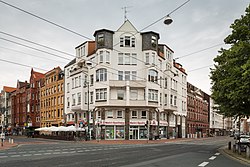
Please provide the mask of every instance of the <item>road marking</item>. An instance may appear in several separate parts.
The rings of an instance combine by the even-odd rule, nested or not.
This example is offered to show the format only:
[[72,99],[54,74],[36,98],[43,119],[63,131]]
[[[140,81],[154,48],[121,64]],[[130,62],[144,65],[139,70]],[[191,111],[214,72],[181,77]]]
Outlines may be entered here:
[[61,154],[61,152],[55,152],[52,154]]
[[10,152],[7,154],[17,154],[17,152]]
[[11,155],[13,156],[9,156],[12,157],[20,157],[22,155]]
[[33,154],[36,156],[41,155],[43,154],[38,153],[40,154]]
[[39,151],[37,152],[46,152],[43,150]]
[[44,153],[44,155],[49,155],[53,153],[51,153]]
[[33,153],[37,151],[29,151],[29,153]]
[[56,152],[60,151],[62,151],[58,149],[53,151],[58,151]]
[[64,150],[69,150],[67,149],[61,149]]
[[0,156],[0,158],[5,158],[9,156],[7,156]]
[[219,153],[215,153],[216,154],[213,154],[217,156],[221,154]]
[[76,151],[79,152],[85,152],[82,150],[78,150],[80,151]]
[[33,154],[25,154],[22,156],[31,156]]
[[70,152],[62,152],[62,154],[68,154]]
[[208,164],[210,163],[208,162],[204,162],[199,165],[197,166],[201,167],[204,167]]
[[216,159],[216,156],[213,156],[209,158],[209,160],[213,160]]
[[18,152],[21,154],[25,153],[27,152]]

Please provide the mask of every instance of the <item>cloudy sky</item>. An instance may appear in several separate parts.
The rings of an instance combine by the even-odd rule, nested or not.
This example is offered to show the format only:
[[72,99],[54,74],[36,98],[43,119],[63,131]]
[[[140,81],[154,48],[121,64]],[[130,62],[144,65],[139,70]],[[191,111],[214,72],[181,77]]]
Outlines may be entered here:
[[[144,30],[145,31],[154,31],[160,34],[160,43],[165,43],[175,51],[174,58],[183,57],[176,61],[181,63],[188,73],[188,81],[206,92],[210,94],[210,88],[209,69],[213,63],[213,58],[218,54],[218,50],[222,47],[226,49],[227,45],[223,45],[223,41],[226,36],[231,33],[230,25],[238,18],[245,13],[245,9],[249,5],[250,0],[190,0],[187,4],[175,12],[170,15],[174,21],[171,25],[167,26],[163,24],[163,20]],[[9,61],[39,68],[35,71],[44,72],[58,66],[63,68],[73,57],[37,46],[9,36],[3,33],[6,33],[32,41],[41,44],[75,55],[75,47],[87,40],[86,38],[73,34],[18,10],[12,7],[6,5],[0,1],[0,90],[4,86],[9,86],[16,87],[17,80],[25,81],[29,79],[31,68],[8,63],[3,61]],[[121,7],[127,6],[128,10],[127,17],[138,30],[142,30],[152,23],[166,15],[187,0],[82,0],[3,0],[8,3],[70,29],[91,39],[94,39],[93,34],[95,30],[104,28],[116,31],[124,21],[124,12]],[[49,54],[28,48],[21,45],[25,45],[51,53]],[[55,56],[66,57],[64,59]]]

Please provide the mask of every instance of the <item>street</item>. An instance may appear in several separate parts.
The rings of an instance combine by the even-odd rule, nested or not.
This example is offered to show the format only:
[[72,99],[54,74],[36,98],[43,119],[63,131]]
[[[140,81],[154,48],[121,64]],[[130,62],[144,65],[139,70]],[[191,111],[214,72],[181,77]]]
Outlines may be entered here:
[[24,138],[20,139],[22,144],[17,147],[0,151],[0,167],[12,167],[44,166],[48,167],[53,166],[68,166],[107,167],[111,166],[130,167],[140,167],[138,166],[149,167],[156,166],[161,167],[165,166],[172,167],[196,167],[194,166],[203,167],[220,167],[224,166],[231,167],[241,167],[248,166],[230,159],[219,153],[217,149],[226,145],[230,138],[226,137],[215,137],[217,138],[212,138],[188,141],[182,141],[170,142],[155,144],[102,144],[89,144],[85,142],[73,142],[49,140],[37,139],[26,139]]

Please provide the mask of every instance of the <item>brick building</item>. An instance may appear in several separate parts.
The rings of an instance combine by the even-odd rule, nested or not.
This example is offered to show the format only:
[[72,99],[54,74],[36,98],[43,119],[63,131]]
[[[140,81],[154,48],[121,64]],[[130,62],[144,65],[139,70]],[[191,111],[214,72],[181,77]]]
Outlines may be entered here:
[[187,110],[188,108],[187,115],[187,137],[204,137],[208,135],[209,131],[209,124],[210,96],[198,88],[193,85],[189,83],[187,85]]
[[41,99],[40,103],[41,105],[41,127],[59,126],[64,124],[64,112],[63,107],[64,107],[63,103],[64,99],[64,76],[63,72],[60,67],[57,67],[45,73],[44,79],[40,93],[41,95]]

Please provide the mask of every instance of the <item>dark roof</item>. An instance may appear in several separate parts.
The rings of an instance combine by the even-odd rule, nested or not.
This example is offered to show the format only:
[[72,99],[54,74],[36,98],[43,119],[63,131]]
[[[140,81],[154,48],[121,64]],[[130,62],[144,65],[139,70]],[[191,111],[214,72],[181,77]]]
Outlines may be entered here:
[[93,35],[95,37],[98,32],[103,32],[104,31],[109,32],[113,34],[114,34],[114,31],[113,31],[106,29],[99,29],[101,30],[96,30]]
[[144,34],[153,34],[157,35],[158,39],[160,39],[160,37],[159,33],[157,33],[153,31],[150,31],[146,32],[141,32],[142,36]]
[[64,68],[65,68],[71,65],[76,63],[76,58],[75,58],[67,64]]

